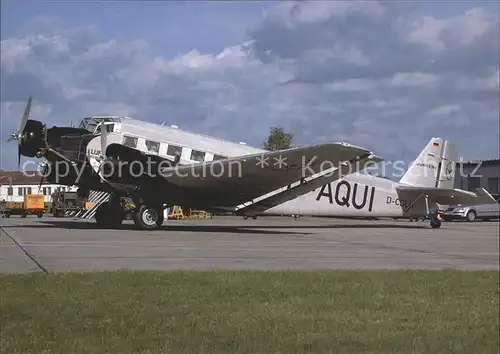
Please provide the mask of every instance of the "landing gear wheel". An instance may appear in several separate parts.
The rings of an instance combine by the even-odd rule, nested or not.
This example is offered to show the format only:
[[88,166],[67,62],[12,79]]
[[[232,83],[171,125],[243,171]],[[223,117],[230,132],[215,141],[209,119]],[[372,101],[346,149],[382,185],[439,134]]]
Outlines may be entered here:
[[124,216],[122,210],[117,208],[113,208],[109,202],[103,202],[97,209],[95,214],[95,218],[97,223],[100,227],[109,228],[116,228],[120,226],[124,219]]
[[134,213],[134,223],[142,229],[151,230],[155,229],[159,229],[163,223],[164,219],[163,208],[156,208],[145,205],[141,205],[138,211]]
[[467,223],[468,222],[474,222],[476,219],[476,214],[474,210],[469,210],[466,216]]
[[433,229],[435,229],[440,228],[442,224],[441,215],[437,212],[436,212],[430,216],[430,224]]
[[252,217],[255,221],[257,218],[257,216],[252,216]]
[[430,224],[433,229],[440,228],[442,223],[440,220],[431,219]]

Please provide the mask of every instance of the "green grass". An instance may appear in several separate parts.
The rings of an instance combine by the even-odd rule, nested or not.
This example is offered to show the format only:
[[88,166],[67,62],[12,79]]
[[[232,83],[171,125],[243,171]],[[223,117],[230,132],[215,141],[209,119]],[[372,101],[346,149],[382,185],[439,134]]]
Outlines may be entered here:
[[128,353],[132,352],[153,353],[163,352],[180,353],[414,353],[499,353],[499,271],[462,272],[458,271],[294,271],[281,272],[228,271],[122,272],[19,275],[5,275],[0,278],[2,303],[1,314],[1,352]]

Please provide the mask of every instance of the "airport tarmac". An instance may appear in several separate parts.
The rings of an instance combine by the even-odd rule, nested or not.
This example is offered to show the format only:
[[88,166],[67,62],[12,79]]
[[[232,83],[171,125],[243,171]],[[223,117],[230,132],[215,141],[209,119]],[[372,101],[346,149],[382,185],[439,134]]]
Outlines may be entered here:
[[441,229],[431,229],[428,222],[416,222],[387,220],[373,221],[302,217],[297,220],[286,217],[262,217],[256,220],[237,217],[215,217],[209,220],[167,220],[162,230],[150,231],[140,231],[128,220],[120,230],[99,229],[94,221],[76,220],[69,218],[12,217],[8,219],[0,219],[2,225],[0,253],[1,260],[0,267],[2,272],[78,271],[124,269],[211,269],[215,268],[248,269],[362,269],[373,268],[384,269],[407,268],[436,269],[444,268],[467,269],[499,269],[499,222],[478,222],[474,223],[456,222],[443,223]]

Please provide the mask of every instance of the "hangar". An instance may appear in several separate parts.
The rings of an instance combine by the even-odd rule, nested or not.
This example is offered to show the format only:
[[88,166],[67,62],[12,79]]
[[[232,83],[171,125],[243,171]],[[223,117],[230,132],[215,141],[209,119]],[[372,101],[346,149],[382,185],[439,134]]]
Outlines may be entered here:
[[455,173],[455,188],[473,191],[477,188],[484,188],[487,190],[498,200],[500,199],[500,159],[495,159],[491,160],[480,160],[463,162],[465,161],[457,162]]

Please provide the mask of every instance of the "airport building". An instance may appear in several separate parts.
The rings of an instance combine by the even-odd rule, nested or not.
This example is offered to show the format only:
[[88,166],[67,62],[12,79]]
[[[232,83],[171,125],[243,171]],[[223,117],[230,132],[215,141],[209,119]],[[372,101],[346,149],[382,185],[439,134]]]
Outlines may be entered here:
[[40,188],[41,175],[36,171],[0,171],[0,201],[23,202],[24,200],[24,195],[29,194],[43,194],[45,202],[51,202],[51,194],[57,190],[76,191],[78,187],[71,187],[48,183],[44,181]]
[[484,188],[498,200],[500,199],[500,159],[493,160],[481,160],[475,161],[459,162],[456,164],[455,179],[455,188],[471,191],[475,191],[478,188]]

